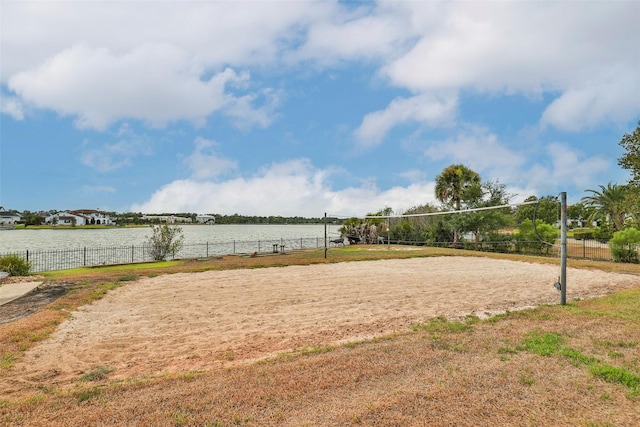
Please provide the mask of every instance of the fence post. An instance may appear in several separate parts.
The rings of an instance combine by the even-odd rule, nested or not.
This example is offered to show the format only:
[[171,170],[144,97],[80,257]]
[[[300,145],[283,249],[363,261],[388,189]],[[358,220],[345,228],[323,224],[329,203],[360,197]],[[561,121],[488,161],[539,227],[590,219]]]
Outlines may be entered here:
[[233,244],[233,252],[235,255],[236,251],[236,242],[234,239]]
[[86,259],[87,249],[85,246],[83,249],[83,266],[86,266]]
[[132,263],[136,262],[134,260],[134,246],[133,244],[131,248],[132,250],[132,258],[131,256]]
[[26,261],[29,261],[29,250],[27,250],[26,253]]
[[583,258],[586,258],[586,239],[583,238]]
[[208,256],[209,252],[209,245],[207,240],[206,245],[206,256],[208,259],[209,254]]
[[300,241],[301,245],[300,248],[302,251],[303,247],[303,239],[301,236]]

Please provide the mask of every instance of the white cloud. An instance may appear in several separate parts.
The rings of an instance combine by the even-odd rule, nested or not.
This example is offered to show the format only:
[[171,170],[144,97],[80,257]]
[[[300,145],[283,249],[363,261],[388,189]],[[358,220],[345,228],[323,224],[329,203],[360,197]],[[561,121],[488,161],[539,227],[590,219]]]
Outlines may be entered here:
[[554,186],[560,188],[566,188],[572,186],[583,189],[589,188],[597,181],[596,177],[610,167],[610,162],[600,156],[585,157],[584,153],[560,143],[552,143],[546,147],[547,164],[536,164],[525,174],[532,187],[545,187]]
[[[541,121],[542,126],[551,125],[564,130],[575,131],[596,127],[604,121],[615,122],[622,122],[634,118],[640,110],[640,67],[628,76],[629,70],[617,70],[608,77],[596,78],[594,82],[579,82],[582,86],[571,87],[566,90],[547,107],[542,116]],[[640,52],[640,42],[638,48]]]
[[[469,90],[494,94],[558,94],[558,98],[545,113],[541,123],[571,130],[633,118],[640,106],[640,59],[638,53],[637,18],[640,14],[639,2],[381,2],[372,3],[306,2],[40,2],[3,2],[3,44],[2,79],[24,102],[78,118],[79,126],[101,128],[121,118],[137,118],[157,127],[179,119],[200,123],[213,113],[223,110],[242,126],[269,126],[277,102],[256,106],[253,101],[269,88],[254,88],[232,96],[226,90],[227,78],[240,78],[246,69],[291,72],[291,65],[314,63],[323,67],[365,63],[380,67],[377,73],[393,85],[423,96]],[[361,133],[374,144],[377,137],[366,130],[381,112],[365,117]],[[404,118],[387,113],[381,131],[388,130]],[[224,69],[234,70],[231,77]]]
[[8,115],[14,119],[20,121],[24,120],[24,110],[22,104],[18,98],[12,97],[0,96],[0,113]]
[[[611,120],[627,121],[640,106],[639,88],[640,60],[636,29],[640,2],[451,2],[432,5],[408,1],[405,6],[412,10],[414,21],[422,19],[429,23],[423,26],[422,35],[413,47],[383,67],[382,72],[394,85],[412,90],[417,93],[435,90],[470,90],[495,94],[538,94],[544,92],[559,93],[559,98],[545,115],[544,122],[568,130],[598,125]],[[436,14],[439,20],[430,20]]]
[[241,213],[247,215],[273,215],[319,217],[326,213],[333,215],[362,215],[368,212],[374,212],[386,206],[401,210],[433,200],[433,183],[414,184],[406,188],[398,187],[381,192],[372,182],[365,182],[359,186],[336,190],[332,189],[326,181],[332,171],[314,168],[308,159],[298,159],[266,166],[253,176],[236,178],[221,182],[186,180],[176,180],[157,190],[146,202],[132,206],[130,210],[145,212],[204,212],[224,214]]
[[211,70],[221,69],[230,64],[241,66],[256,64],[270,64],[281,54],[281,50],[297,43],[301,32],[310,23],[339,12],[339,8],[328,2],[293,2],[279,3],[268,1],[196,1],[188,2],[170,1],[129,1],[107,2],[83,1],[26,1],[3,2],[3,56],[1,76],[5,79],[19,72],[39,67],[46,61],[82,40],[87,45],[112,51],[117,55],[133,51],[138,47],[149,44],[167,44],[184,51],[200,65]]
[[102,173],[109,172],[131,166],[134,158],[140,156],[150,156],[153,152],[150,142],[146,136],[142,136],[131,134],[127,132],[126,137],[112,144],[108,144],[96,146],[88,141],[85,141],[82,146],[82,151],[80,156],[80,160],[84,165]]
[[488,176],[484,177],[490,179],[497,177],[515,177],[526,165],[526,154],[508,148],[500,142],[497,136],[485,128],[477,126],[468,126],[463,130],[459,131],[452,139],[430,142],[430,146],[423,152],[426,156],[434,160],[441,160],[446,159],[452,163],[462,163],[479,172],[485,172]]
[[482,127],[469,126],[455,137],[449,140],[434,142],[425,150],[425,155],[434,160],[444,160],[451,163],[463,163],[479,173],[485,179],[493,180],[498,179],[503,183],[508,183],[510,192],[525,196],[532,195],[543,196],[551,189],[562,189],[560,191],[575,187],[582,189],[587,188],[597,182],[599,175],[608,170],[610,162],[600,156],[587,156],[580,151],[560,143],[553,143],[536,148],[535,154],[528,146],[509,147],[494,134]]
[[360,146],[369,147],[380,144],[388,132],[395,126],[405,123],[415,123],[429,127],[443,126],[452,124],[455,116],[457,101],[456,96],[437,96],[423,94],[408,98],[396,98],[384,109],[367,114],[360,125],[353,134]]
[[[60,53],[35,69],[19,73],[9,79],[8,86],[24,100],[38,107],[52,109],[62,115],[77,116],[77,127],[103,129],[117,120],[128,118],[138,119],[146,122],[152,126],[161,127],[172,121],[183,119],[195,122],[203,122],[208,115],[229,105],[233,106],[240,102],[244,106],[243,110],[233,109],[235,115],[242,117],[249,123],[256,122],[250,115],[255,114],[249,100],[239,99],[225,91],[226,85],[244,85],[250,78],[248,73],[238,73],[228,68],[206,80],[201,80],[202,70],[188,58],[186,53],[169,45],[156,44],[141,46],[126,54],[116,54],[104,48],[95,49],[85,45],[74,46]],[[269,118],[263,111],[257,121],[262,125],[268,122]]]
[[222,157],[215,152],[216,142],[199,137],[195,140],[195,151],[184,161],[191,171],[191,177],[195,180],[202,180],[215,178],[237,169],[237,162],[233,160]]
[[331,66],[342,61],[364,60],[369,61],[386,61],[407,49],[408,42],[418,34],[407,25],[411,18],[409,10],[392,2],[379,2],[377,3],[359,3],[354,10],[334,8],[331,14],[324,19],[310,23],[306,36],[306,40],[298,50],[290,55],[289,60],[298,61],[310,60],[323,66]]

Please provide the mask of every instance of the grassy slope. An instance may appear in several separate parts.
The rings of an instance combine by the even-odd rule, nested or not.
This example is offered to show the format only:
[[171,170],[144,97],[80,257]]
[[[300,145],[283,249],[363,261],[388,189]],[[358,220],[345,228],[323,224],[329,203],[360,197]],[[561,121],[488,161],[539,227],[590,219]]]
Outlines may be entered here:
[[[32,425],[306,425],[532,425],[627,426],[640,424],[640,287],[603,298],[512,313],[484,321],[473,319],[460,323],[437,319],[396,335],[334,348],[326,347],[302,349],[267,361],[240,365],[223,370],[152,379],[134,384],[109,382],[108,370],[97,368],[69,391],[50,389],[28,392],[18,399],[0,402],[0,423]],[[74,309],[137,276],[212,269],[265,267],[276,265],[435,255],[461,255],[461,251],[425,249],[418,251],[371,251],[364,247],[332,250],[326,261],[319,252],[253,258],[229,257],[215,260],[101,268],[51,274],[50,279],[78,282],[78,288],[40,312],[17,322],[0,326],[1,356],[7,371],[25,350],[44,338]],[[570,260],[570,266],[640,274],[640,266]],[[558,263],[556,259],[527,257],[527,261]],[[519,257],[491,255],[510,259]]]

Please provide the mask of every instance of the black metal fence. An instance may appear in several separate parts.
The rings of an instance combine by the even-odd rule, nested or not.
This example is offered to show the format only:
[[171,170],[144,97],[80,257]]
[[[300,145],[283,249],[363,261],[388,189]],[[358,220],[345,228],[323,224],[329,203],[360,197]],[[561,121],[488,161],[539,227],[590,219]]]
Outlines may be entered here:
[[[0,256],[12,254],[20,257],[30,262],[33,273],[93,266],[123,264],[153,261],[151,245],[140,245],[109,247],[85,247],[73,249],[45,250],[29,250],[0,254]],[[234,241],[219,243],[206,243],[184,244],[181,249],[173,258],[178,259],[192,259],[233,254],[249,254],[256,252],[260,254],[307,249],[316,249],[324,247],[324,237],[248,241]],[[403,240],[392,240],[391,244],[444,247],[456,247],[462,249],[491,252],[516,253],[535,255],[558,256],[560,247],[558,244],[550,245],[539,242],[499,242],[484,241],[479,243],[469,242],[461,242],[454,244],[450,242],[423,242]],[[567,256],[571,258],[579,258],[599,260],[612,260],[608,244],[593,240],[579,240],[569,239],[567,245]],[[336,246],[334,241],[329,246]]]
[[[488,252],[513,253],[527,255],[539,255],[555,257],[560,255],[560,245],[559,241],[552,245],[550,244],[538,241],[489,241],[473,242],[467,241],[455,242],[435,242],[427,241],[395,240],[392,239],[390,244],[453,248]],[[578,240],[570,238],[567,242],[567,257],[572,258],[612,261],[613,260],[609,247],[607,243],[595,240]]]
[[[82,267],[123,264],[153,261],[151,245],[139,245],[108,247],[86,247],[71,249],[37,250],[27,250],[1,254],[0,255],[16,255],[30,262],[32,273],[70,269]],[[219,243],[204,242],[206,243],[184,244],[179,252],[175,254],[174,259],[191,259],[234,254],[242,254],[283,252],[306,249],[315,249],[324,247],[324,238],[314,237],[316,238],[305,238],[247,241],[234,241]]]

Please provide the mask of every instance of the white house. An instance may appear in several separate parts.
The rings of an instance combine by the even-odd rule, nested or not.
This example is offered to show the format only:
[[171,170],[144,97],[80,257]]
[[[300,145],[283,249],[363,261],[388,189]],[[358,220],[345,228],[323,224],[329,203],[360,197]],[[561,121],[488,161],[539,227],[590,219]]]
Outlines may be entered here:
[[213,215],[200,214],[196,216],[196,222],[200,224],[215,224],[215,216]]
[[21,221],[22,219],[21,215],[17,213],[11,212],[5,210],[4,207],[0,206],[0,225],[14,225]]
[[65,211],[50,215],[45,218],[45,224],[64,225],[74,225],[78,226],[89,225],[116,225],[111,219],[108,213],[95,210],[76,210],[74,211]]
[[74,211],[70,211],[71,214],[81,216],[87,219],[84,225],[116,225],[107,212],[96,210],[76,210]]

